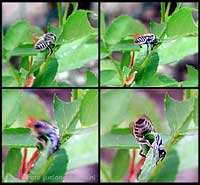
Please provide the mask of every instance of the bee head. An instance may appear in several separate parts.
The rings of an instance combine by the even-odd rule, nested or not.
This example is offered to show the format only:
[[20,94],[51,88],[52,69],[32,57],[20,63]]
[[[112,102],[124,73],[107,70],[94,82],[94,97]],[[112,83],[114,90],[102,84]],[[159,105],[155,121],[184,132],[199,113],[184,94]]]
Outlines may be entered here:
[[162,161],[163,160],[166,154],[166,151],[163,149],[159,149],[159,157]]

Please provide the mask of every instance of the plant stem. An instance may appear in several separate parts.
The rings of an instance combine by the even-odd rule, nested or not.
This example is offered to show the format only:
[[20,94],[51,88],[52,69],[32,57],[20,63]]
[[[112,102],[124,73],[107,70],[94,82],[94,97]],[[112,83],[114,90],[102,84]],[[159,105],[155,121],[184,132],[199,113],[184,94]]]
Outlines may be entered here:
[[164,23],[165,21],[165,3],[163,2],[161,2],[160,6],[161,4],[161,23]]
[[168,2],[165,14],[165,21],[168,17],[169,11],[171,6],[171,2]]
[[73,89],[72,92],[72,99],[74,100],[78,99],[78,89]]
[[60,28],[63,24],[62,13],[62,4],[60,1],[58,4],[57,2],[58,12],[59,22],[59,26]]
[[106,168],[105,170],[103,166],[101,166],[101,173],[104,175],[106,182],[111,182],[111,180],[106,170]]
[[177,2],[177,5],[175,11],[179,9],[180,9],[180,8],[182,4],[181,2]]
[[66,4],[64,13],[63,18],[63,23],[65,23],[67,16],[69,8],[70,3],[67,2]]
[[124,84],[124,76],[122,72],[118,66],[117,65],[115,61],[112,56],[112,54],[110,54],[109,57],[111,60],[112,64],[114,64],[114,66],[115,66],[118,73],[120,77],[121,83],[122,85],[121,86],[125,85]]

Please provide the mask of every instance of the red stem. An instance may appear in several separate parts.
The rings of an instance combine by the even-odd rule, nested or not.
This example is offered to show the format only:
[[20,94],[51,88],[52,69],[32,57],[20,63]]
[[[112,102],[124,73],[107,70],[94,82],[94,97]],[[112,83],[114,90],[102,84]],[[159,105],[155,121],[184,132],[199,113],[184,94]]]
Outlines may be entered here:
[[29,172],[32,167],[32,166],[37,160],[39,156],[40,152],[39,150],[36,150],[33,154],[30,160],[27,165],[26,169],[21,178],[21,180],[26,180],[27,178],[27,176]]
[[134,64],[134,52],[131,53],[133,53],[131,59],[131,61],[129,66],[130,70],[133,66]]
[[22,162],[21,164],[19,178],[21,179],[26,169],[26,164],[27,152],[27,148],[24,148]]
[[129,169],[128,178],[129,180],[134,171],[135,166],[134,162],[135,163],[136,150],[134,148],[133,152],[132,157],[131,159]]

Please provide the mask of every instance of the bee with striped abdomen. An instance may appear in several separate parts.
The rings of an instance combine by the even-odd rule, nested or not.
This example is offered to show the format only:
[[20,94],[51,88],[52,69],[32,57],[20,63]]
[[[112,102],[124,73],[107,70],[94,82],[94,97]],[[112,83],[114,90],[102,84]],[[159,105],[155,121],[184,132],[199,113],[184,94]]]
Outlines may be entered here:
[[[146,156],[143,151],[142,145],[146,145],[145,144],[150,148],[153,148],[154,153],[154,157],[157,150],[159,153],[159,157],[156,163],[161,159],[161,160],[165,157],[166,153],[164,149],[162,144],[162,140],[159,134],[154,132],[156,131],[155,130],[150,119],[146,116],[145,115],[141,115],[135,122],[131,122],[129,125],[130,130],[132,134],[133,134],[136,139],[137,143],[139,144],[140,150],[139,154],[144,157],[146,157]],[[145,135],[150,134],[151,132],[154,136],[154,148],[152,145],[149,140],[145,138]]]
[[59,149],[60,139],[59,130],[54,126],[50,124],[46,121],[40,120],[36,120],[35,118],[31,117],[30,116],[26,124],[26,127],[31,128],[33,132],[37,137],[39,143],[40,143],[45,147],[46,142],[47,144],[47,138],[46,140],[45,136],[49,138],[51,142],[51,146],[48,152],[48,157],[54,153],[55,151]]
[[158,41],[155,35],[150,33],[142,35],[140,35],[136,36],[135,41],[135,43],[139,45],[141,48],[141,44],[142,45],[146,44],[147,46],[147,54],[149,54],[152,49],[156,44],[157,46]]
[[34,47],[35,49],[41,51],[47,49],[48,49],[49,52],[52,53],[52,48],[55,47],[56,35],[53,33],[47,33],[45,34],[41,37],[39,39],[35,44]]

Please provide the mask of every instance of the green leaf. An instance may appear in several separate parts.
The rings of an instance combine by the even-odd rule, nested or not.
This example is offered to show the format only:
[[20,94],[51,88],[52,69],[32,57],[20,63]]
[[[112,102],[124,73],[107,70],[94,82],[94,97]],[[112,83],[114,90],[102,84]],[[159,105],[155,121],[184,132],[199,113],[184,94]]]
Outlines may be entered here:
[[9,51],[10,56],[31,56],[39,54],[37,53],[39,52],[35,49],[34,48],[33,44],[24,44],[22,45],[21,45],[15,48],[10,52]]
[[30,129],[24,128],[11,128],[9,129],[5,129],[3,130],[2,139],[2,146],[5,147],[19,148],[30,147],[35,147],[36,145],[36,137],[32,135],[31,136]]
[[111,44],[115,44],[119,42],[120,40],[126,36],[131,35],[136,32],[142,34],[146,33],[146,29],[144,25],[137,20],[133,19],[132,18],[132,17],[126,15],[122,15],[113,20],[108,29],[105,36],[106,43]]
[[162,43],[157,50],[159,57],[159,64],[168,64],[174,62],[178,62],[183,59],[187,56],[192,55],[198,53],[198,37],[182,37],[174,40],[168,41]]
[[87,77],[87,81],[85,86],[88,87],[97,87],[98,85],[98,80],[96,76],[93,72],[89,71],[86,72]]
[[19,90],[12,89],[3,89],[2,92],[2,122],[3,128],[10,127],[14,122],[18,116],[20,112],[19,106],[20,102],[21,94]]
[[198,27],[195,23],[192,16],[193,8],[185,7],[183,8],[182,8],[173,13],[172,15],[167,22],[167,27],[166,32],[168,37],[173,38],[171,37],[184,36],[192,34],[198,34]]
[[113,160],[112,165],[112,179],[115,181],[120,181],[124,176],[128,170],[130,158],[129,151],[124,149],[119,149],[116,154]]
[[127,134],[111,133],[106,133],[101,136],[101,148],[112,148],[127,149],[138,148],[138,145],[133,135],[131,134]]
[[68,159],[68,157],[65,150],[62,148],[61,148],[53,155],[51,157],[45,165],[47,169],[42,178],[43,178],[43,182],[63,182],[64,177],[67,169]]
[[187,76],[187,80],[182,83],[183,87],[197,87],[198,85],[198,71],[193,67],[189,65],[187,65],[187,72],[188,72]]
[[128,51],[124,52],[122,56],[120,65],[121,69],[122,70],[124,66],[129,67],[131,60],[131,56],[130,52],[126,52]]
[[79,40],[77,40],[73,42],[62,45],[56,52],[55,54],[59,64],[58,71],[58,72],[62,72],[68,70],[70,70],[78,68],[83,67],[86,63],[91,62],[98,59],[98,44],[88,44],[82,43],[83,39]]
[[132,40],[130,41],[124,41],[117,44],[113,45],[109,48],[109,52],[118,51],[139,51],[140,49],[140,47],[138,45],[134,44]]
[[157,53],[153,53],[150,57],[148,62],[144,69],[140,72],[139,71],[137,75],[136,73],[136,76],[135,81],[140,84],[144,86],[147,85],[149,84],[147,83],[151,83],[152,79],[153,79],[155,74],[157,70],[159,59],[158,55]]
[[27,42],[31,43],[32,38],[30,30],[30,26],[29,22],[28,22],[24,20],[20,20],[22,21],[17,21],[15,24],[11,25],[6,33],[6,34],[3,41],[3,48],[6,48],[8,50],[12,50],[21,44]]
[[5,177],[8,173],[14,175],[12,176],[16,176],[18,171],[20,168],[21,160],[22,158],[20,149],[16,148],[11,148],[7,154],[5,161],[4,168],[4,175]]
[[98,163],[98,136],[97,127],[90,127],[92,128],[83,129],[74,134],[72,137],[69,138],[65,144],[63,144],[62,148],[66,148],[65,149],[67,152],[69,160],[68,169],[68,170],[84,166],[91,164]]
[[102,73],[100,74],[101,80],[101,86],[104,86],[110,83],[108,82],[113,79],[112,78],[116,75],[117,72],[113,70],[103,70],[99,73]]
[[98,90],[96,89],[90,89],[92,90],[88,90],[85,95],[81,100],[80,111],[80,119],[82,126],[90,126],[96,124],[98,120]]
[[173,99],[167,95],[165,98],[165,105],[166,113],[170,129],[171,129],[171,133],[174,133],[175,131],[185,125],[184,124],[184,123],[189,115],[190,115],[193,110],[194,101],[194,97],[192,97],[189,99],[180,102]]
[[80,101],[78,100],[68,103],[61,100],[56,96],[54,96],[53,104],[54,106],[54,113],[55,119],[57,122],[58,127],[60,131],[60,135],[64,135],[63,134],[69,126],[72,121],[76,115],[77,115],[79,111]]
[[51,58],[51,59],[42,64],[40,70],[39,74],[37,75],[34,81],[33,87],[40,87],[51,86],[51,84],[54,79],[55,78],[58,66],[58,62],[57,62],[56,58]]
[[66,23],[64,25],[62,37],[66,40],[72,40],[76,39],[92,34],[97,33],[97,30],[92,27],[91,26],[88,19],[88,15],[89,11],[85,10],[78,10],[74,12],[67,18],[67,19]]

